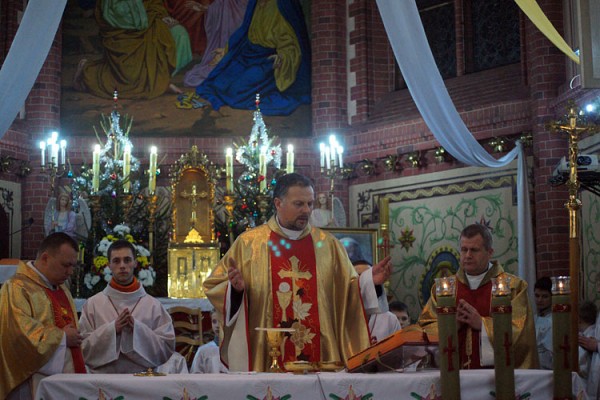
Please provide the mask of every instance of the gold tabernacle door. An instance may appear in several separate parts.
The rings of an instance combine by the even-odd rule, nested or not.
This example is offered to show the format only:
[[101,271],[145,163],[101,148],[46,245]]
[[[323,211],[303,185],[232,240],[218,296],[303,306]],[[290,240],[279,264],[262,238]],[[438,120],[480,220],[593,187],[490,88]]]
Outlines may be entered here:
[[169,297],[179,297],[200,298],[205,297],[202,284],[220,259],[220,247],[216,237],[214,226],[214,212],[216,169],[213,163],[209,161],[206,155],[199,153],[196,146],[192,146],[190,152],[182,155],[171,170],[173,234],[169,244],[168,255],[169,274],[168,285]]

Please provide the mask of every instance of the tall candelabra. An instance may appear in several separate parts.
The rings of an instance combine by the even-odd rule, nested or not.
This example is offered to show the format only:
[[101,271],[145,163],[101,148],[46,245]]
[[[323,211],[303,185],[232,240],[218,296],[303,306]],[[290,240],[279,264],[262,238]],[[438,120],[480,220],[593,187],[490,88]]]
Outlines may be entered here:
[[53,131],[48,139],[39,143],[40,153],[41,157],[40,162],[42,173],[48,174],[49,178],[51,195],[54,195],[56,178],[61,178],[68,170],[67,151],[66,153],[67,143],[65,139],[59,139],[59,132]]
[[571,329],[570,334],[570,350],[572,370],[577,371],[579,366],[578,359],[578,325],[579,321],[578,314],[579,295],[580,279],[580,255],[579,232],[579,212],[582,204],[578,196],[580,185],[577,169],[578,147],[578,141],[582,134],[589,132],[598,132],[598,127],[594,125],[588,125],[583,122],[580,117],[578,108],[573,103],[570,107],[565,121],[559,121],[551,123],[550,127],[552,131],[559,131],[567,134],[569,142],[569,178],[567,185],[569,196],[567,203],[565,205],[568,210],[569,216],[569,262],[570,284],[571,289],[570,296],[571,314],[570,325]]
[[334,134],[329,136],[329,144],[320,143],[320,170],[322,175],[328,178],[330,182],[329,189],[329,194],[331,202],[331,210],[333,216],[334,214],[334,202],[335,180],[343,178],[347,175],[348,171],[344,168],[343,157],[344,148],[338,142]]

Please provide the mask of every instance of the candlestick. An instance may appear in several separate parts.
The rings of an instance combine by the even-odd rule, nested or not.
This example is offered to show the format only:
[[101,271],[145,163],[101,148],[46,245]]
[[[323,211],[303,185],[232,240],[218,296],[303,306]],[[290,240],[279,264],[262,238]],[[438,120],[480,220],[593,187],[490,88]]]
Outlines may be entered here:
[[232,148],[227,148],[226,151],[226,158],[225,156],[226,164],[226,191],[229,193],[233,193],[233,187],[234,189],[233,182],[233,152]]
[[289,144],[287,148],[286,167],[286,173],[290,174],[294,172],[294,150],[293,145]]
[[442,398],[452,400],[460,400],[460,387],[458,341],[457,332],[456,309],[456,279],[454,276],[435,278],[435,288],[437,303],[436,311],[438,315],[438,328],[440,363],[440,374]]
[[265,191],[266,191],[266,183],[267,185],[266,178],[266,158],[265,149],[261,149],[259,155],[259,174],[262,178],[260,181],[260,186],[259,188],[261,193]]
[[570,329],[572,305],[570,303],[570,279],[566,276],[552,277],[552,316],[553,370],[553,393],[554,399],[572,399],[572,376],[571,372],[573,368],[571,361],[573,357],[570,355],[573,351],[577,352],[578,349],[572,347],[572,341],[570,337]]
[[39,143],[39,147],[41,151],[41,162],[40,162],[42,167],[45,167],[45,158],[46,146],[46,142],[44,141],[40,141]]
[[66,151],[67,143],[64,139],[60,141],[60,163],[61,165],[65,165],[66,163]]
[[131,145],[125,145],[123,153],[123,179],[124,183],[123,186],[123,190],[125,193],[129,193],[131,183],[129,178],[131,166]]
[[496,400],[515,400],[514,365],[514,354],[512,328],[512,314],[510,281],[510,277],[505,275],[501,275],[496,278],[492,278],[492,292],[491,309],[493,321],[493,338]]
[[148,188],[150,196],[154,194],[156,187],[156,182],[157,160],[157,147],[153,145],[150,149],[150,156],[149,179]]
[[92,170],[93,177],[92,182],[92,189],[93,193],[97,193],[99,189],[99,184],[100,162],[100,156],[101,150],[100,145],[96,144],[94,147],[93,155]]

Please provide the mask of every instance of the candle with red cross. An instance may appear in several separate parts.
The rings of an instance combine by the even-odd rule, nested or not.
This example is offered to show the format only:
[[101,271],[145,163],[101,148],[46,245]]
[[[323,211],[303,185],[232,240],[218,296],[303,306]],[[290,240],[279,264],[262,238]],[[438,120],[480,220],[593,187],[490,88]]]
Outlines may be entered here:
[[496,398],[499,400],[515,400],[514,363],[514,354],[512,330],[512,315],[510,277],[503,274],[495,278],[492,278],[492,293],[491,310],[493,322],[493,339]]
[[572,341],[570,335],[571,317],[570,288],[570,279],[567,275],[566,276],[552,277],[552,322],[553,344],[553,399],[560,400],[572,399],[572,380],[571,371],[573,370],[572,359],[572,352],[578,350],[572,348]]
[[441,277],[435,279],[435,290],[437,302],[438,328],[440,363],[441,387],[442,399],[460,400],[459,354],[458,349],[456,311],[456,279],[453,275],[449,277]]

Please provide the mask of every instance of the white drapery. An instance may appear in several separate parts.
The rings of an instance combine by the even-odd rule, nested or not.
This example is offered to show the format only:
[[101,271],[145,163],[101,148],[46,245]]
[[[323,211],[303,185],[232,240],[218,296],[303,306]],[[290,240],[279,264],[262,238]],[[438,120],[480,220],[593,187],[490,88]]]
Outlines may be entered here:
[[520,143],[510,152],[498,160],[492,157],[477,141],[462,120],[449,95],[433,58],[422,24],[416,4],[414,0],[376,0],[387,33],[397,61],[408,88],[421,115],[436,139],[453,157],[466,165],[484,167],[504,167],[519,156],[517,175],[518,219],[518,252],[519,266],[518,275],[530,284],[530,295],[536,278],[533,234],[530,213],[526,158]]
[[8,54],[0,71],[0,140],[6,134],[30,92],[47,57],[50,48],[57,32],[67,0],[30,0],[27,6],[20,25]]

